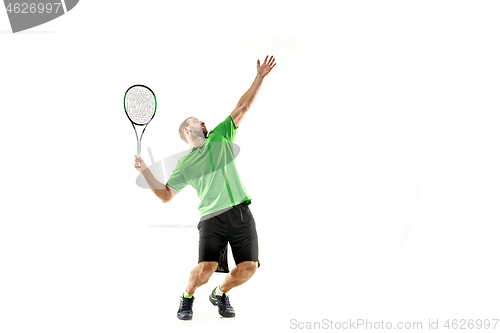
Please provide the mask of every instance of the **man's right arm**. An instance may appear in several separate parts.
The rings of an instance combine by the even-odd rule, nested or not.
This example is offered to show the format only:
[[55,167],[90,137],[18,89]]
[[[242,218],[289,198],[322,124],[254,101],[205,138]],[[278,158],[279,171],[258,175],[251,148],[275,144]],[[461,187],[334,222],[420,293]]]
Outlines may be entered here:
[[145,169],[142,173],[146,180],[149,186],[155,195],[164,203],[170,201],[178,193],[174,189],[162,183],[155,179],[155,178],[149,169]]
[[141,172],[153,193],[164,203],[169,201],[178,194],[176,190],[160,182],[154,177],[152,173],[147,167],[144,161],[140,158],[135,157],[134,164],[135,169]]

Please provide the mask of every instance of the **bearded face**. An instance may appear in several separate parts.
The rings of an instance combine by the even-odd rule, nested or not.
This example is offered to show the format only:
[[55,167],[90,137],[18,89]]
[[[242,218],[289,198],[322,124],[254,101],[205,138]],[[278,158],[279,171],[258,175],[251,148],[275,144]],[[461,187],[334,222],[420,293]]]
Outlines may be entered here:
[[192,132],[192,136],[193,138],[200,137],[207,138],[208,132],[203,121],[201,121],[196,118],[192,118],[190,121],[190,125],[189,127]]

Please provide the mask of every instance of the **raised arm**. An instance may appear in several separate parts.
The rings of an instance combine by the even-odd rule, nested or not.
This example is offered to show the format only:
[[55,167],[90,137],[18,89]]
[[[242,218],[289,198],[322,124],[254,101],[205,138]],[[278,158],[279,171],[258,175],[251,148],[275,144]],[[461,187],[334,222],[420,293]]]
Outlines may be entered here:
[[236,107],[231,114],[231,115],[237,128],[242,120],[244,116],[254,102],[256,98],[262,84],[264,77],[268,75],[271,70],[273,69],[276,64],[274,61],[275,59],[272,55],[268,62],[268,57],[267,55],[264,62],[261,66],[259,59],[257,62],[257,74],[255,79],[252,85],[247,91],[240,99]]

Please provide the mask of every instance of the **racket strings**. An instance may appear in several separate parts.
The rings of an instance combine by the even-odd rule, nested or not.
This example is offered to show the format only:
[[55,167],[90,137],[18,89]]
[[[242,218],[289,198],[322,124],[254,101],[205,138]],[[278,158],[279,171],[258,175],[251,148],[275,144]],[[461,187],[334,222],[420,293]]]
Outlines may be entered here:
[[151,120],[154,115],[156,107],[156,103],[155,98],[153,94],[149,89],[142,87],[134,87],[128,91],[125,100],[125,105],[126,111],[132,121],[138,124],[147,124]]

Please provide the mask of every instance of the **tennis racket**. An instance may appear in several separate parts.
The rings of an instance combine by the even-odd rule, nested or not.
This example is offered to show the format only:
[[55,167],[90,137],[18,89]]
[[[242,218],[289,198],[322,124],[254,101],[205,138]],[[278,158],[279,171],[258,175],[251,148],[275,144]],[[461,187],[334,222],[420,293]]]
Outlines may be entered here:
[[[151,89],[143,85],[134,85],[127,89],[124,98],[124,107],[127,116],[131,122],[135,132],[137,141],[137,157],[140,157],[141,151],[141,140],[147,126],[151,121],[156,113],[157,103],[155,95]],[[140,137],[138,135],[136,127],[143,127]]]

